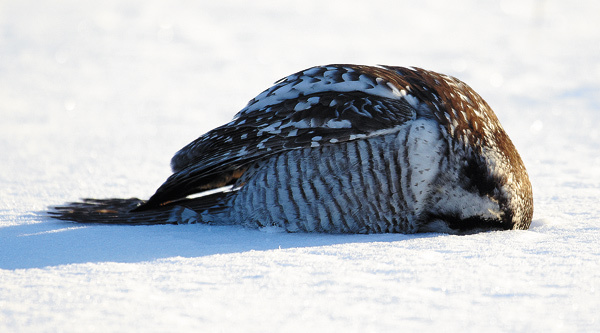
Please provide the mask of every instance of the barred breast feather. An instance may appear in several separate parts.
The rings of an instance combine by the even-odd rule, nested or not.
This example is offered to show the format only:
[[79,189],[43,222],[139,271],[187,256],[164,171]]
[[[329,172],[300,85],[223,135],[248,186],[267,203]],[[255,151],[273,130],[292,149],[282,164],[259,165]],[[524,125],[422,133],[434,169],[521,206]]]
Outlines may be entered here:
[[330,65],[310,68],[282,79],[250,101],[229,123],[208,132],[179,151],[171,161],[173,173],[150,199],[89,199],[54,208],[50,213],[54,218],[83,222],[134,224],[188,223],[236,224],[252,227],[275,226],[290,231],[356,233],[398,232],[402,233],[429,232],[466,233],[486,230],[527,229],[531,222],[533,207],[531,184],[521,158],[488,104],[465,83],[452,77],[421,69],[386,66]]

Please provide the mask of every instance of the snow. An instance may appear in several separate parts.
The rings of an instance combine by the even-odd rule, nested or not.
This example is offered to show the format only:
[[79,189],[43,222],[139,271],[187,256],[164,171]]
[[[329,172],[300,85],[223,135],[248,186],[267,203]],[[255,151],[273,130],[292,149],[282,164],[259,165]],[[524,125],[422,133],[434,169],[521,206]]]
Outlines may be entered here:
[[[600,204],[600,45],[599,2],[590,1],[567,2],[555,0],[481,2],[472,0],[407,2],[401,1],[226,1],[210,2],[115,0],[96,2],[65,0],[50,1],[0,1],[0,296],[0,332],[193,331],[346,331],[350,332],[415,331],[600,331]],[[416,66],[456,76],[477,90],[493,108],[519,150],[529,171],[534,190],[535,214],[531,230],[484,233],[466,236],[438,234],[400,235],[350,235],[288,234],[276,229],[252,229],[198,225],[168,226],[81,226],[44,217],[46,207],[85,197],[149,197],[170,174],[169,160],[176,151],[206,131],[227,122],[252,98],[280,78],[308,67],[329,63],[347,63]]]

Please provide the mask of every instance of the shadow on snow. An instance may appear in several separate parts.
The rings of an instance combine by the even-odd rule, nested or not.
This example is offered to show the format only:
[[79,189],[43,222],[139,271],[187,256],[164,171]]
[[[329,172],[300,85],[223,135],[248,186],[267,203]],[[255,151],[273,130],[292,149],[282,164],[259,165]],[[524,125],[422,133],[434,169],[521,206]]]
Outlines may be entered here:
[[366,235],[344,234],[290,233],[265,229],[251,229],[238,226],[215,226],[199,224],[185,225],[126,226],[122,225],[85,225],[68,222],[57,221],[47,217],[38,217],[30,223],[14,226],[0,227],[0,269],[40,268],[50,266],[92,262],[115,262],[132,263],[179,256],[191,258],[219,254],[236,253],[257,250],[261,251],[279,249],[321,246],[352,243],[391,242],[417,238],[435,237],[441,234],[418,234],[414,235],[392,234],[376,234]]

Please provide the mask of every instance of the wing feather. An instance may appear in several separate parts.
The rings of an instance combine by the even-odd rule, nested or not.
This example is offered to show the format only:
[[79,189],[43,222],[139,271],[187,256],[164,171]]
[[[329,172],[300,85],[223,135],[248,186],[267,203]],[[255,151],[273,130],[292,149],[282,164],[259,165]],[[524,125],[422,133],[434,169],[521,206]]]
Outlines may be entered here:
[[[173,157],[171,164],[174,172],[147,202],[136,210],[144,210],[185,198],[192,194],[232,184],[239,178],[252,163],[287,150],[334,144],[367,137],[396,129],[416,117],[416,108],[405,98],[392,92],[385,97],[381,89],[377,94],[371,94],[376,88],[352,91],[350,86],[336,87],[332,82],[322,87],[312,83],[312,90],[294,91],[295,87],[304,86],[307,79],[299,80],[288,79],[276,84],[277,89],[271,88],[254,99],[229,123],[208,132],[182,149]],[[345,72],[337,75],[329,74],[330,79],[344,80],[344,73],[348,80],[361,80],[359,85],[385,85],[389,91],[393,89],[383,81],[372,77],[366,78],[364,74],[352,72],[351,76],[345,68]],[[257,98],[262,95],[271,102],[262,101]]]

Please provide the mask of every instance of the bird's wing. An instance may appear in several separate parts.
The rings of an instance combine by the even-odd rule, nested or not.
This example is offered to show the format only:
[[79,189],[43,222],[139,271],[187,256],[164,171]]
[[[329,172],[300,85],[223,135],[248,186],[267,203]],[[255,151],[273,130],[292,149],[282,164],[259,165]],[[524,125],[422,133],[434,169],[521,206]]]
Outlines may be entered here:
[[189,195],[231,184],[240,177],[251,163],[287,150],[339,143],[394,131],[416,117],[418,105],[411,95],[386,78],[372,73],[369,69],[383,70],[377,67],[333,65],[321,67],[315,67],[287,77],[256,97],[229,123],[208,132],[182,149],[172,158],[171,165],[174,172],[140,210],[151,208],[184,198]]

